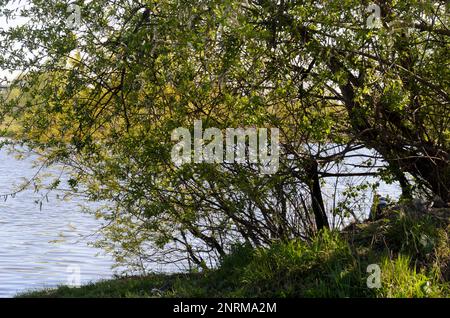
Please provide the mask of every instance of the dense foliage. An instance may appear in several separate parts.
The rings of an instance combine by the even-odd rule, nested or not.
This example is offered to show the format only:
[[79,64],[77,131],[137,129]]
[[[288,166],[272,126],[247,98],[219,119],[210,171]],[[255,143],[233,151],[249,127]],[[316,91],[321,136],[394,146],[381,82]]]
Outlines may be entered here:
[[[380,26],[370,27],[369,1],[250,0],[246,1],[216,0],[187,1],[183,0],[136,1],[120,0],[75,1],[81,12],[79,24],[68,23],[69,1],[51,0],[34,0],[19,8],[4,0],[0,4],[0,15],[12,18],[18,15],[25,17],[25,24],[0,30],[0,64],[3,69],[21,72],[1,101],[4,132],[13,124],[15,138],[46,157],[45,164],[61,163],[70,173],[68,184],[72,191],[85,194],[92,200],[108,202],[95,214],[105,220],[104,240],[97,243],[113,253],[118,261],[143,270],[148,262],[172,262],[185,259],[202,268],[212,267],[239,241],[258,248],[270,245],[273,241],[310,240],[318,230],[341,226],[345,219],[358,217],[348,204],[366,184],[345,193],[331,207],[326,204],[323,180],[337,177],[372,176],[400,183],[404,199],[415,195],[438,196],[449,202],[450,172],[449,24],[448,5],[445,1],[375,1],[381,9]],[[202,119],[204,128],[255,127],[276,127],[280,129],[280,168],[276,174],[261,175],[257,164],[191,163],[177,168],[171,160],[171,132],[178,127],[193,129],[194,121]],[[346,169],[344,161],[363,148],[367,150],[354,172]],[[51,185],[55,188],[61,185],[56,181]]]

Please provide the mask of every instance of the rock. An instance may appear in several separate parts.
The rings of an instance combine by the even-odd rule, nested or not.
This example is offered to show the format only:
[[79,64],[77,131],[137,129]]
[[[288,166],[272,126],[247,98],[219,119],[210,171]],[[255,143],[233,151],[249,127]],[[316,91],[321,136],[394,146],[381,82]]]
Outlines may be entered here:
[[424,200],[415,198],[411,201],[412,208],[413,206],[414,211],[424,213],[428,212],[427,211],[427,204]]
[[444,208],[448,207],[448,204],[443,201],[440,197],[436,195],[433,200],[432,204],[431,205],[432,208]]
[[374,197],[371,210],[369,217],[369,219],[373,221],[381,219],[383,215],[383,210],[387,207],[389,203],[388,204],[387,198],[379,196],[377,193]]
[[378,202],[377,208],[380,212],[385,208],[387,207],[388,203],[387,199],[384,197],[380,197],[379,200],[379,204]]
[[161,296],[163,292],[163,291],[156,288],[152,288],[154,289],[151,289],[151,294],[154,296]]

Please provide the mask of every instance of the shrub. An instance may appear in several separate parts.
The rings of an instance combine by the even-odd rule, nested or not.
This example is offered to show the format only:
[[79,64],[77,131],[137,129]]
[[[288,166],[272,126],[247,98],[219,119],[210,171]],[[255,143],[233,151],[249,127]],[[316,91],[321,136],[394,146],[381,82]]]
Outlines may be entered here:
[[358,296],[362,293],[361,277],[358,263],[352,254],[348,244],[340,238],[338,234],[333,232],[323,231],[312,242],[293,241],[286,243],[276,243],[268,249],[259,249],[255,252],[254,257],[243,273],[242,279],[244,294],[248,296],[274,297],[294,297],[298,296],[315,297],[337,297]]

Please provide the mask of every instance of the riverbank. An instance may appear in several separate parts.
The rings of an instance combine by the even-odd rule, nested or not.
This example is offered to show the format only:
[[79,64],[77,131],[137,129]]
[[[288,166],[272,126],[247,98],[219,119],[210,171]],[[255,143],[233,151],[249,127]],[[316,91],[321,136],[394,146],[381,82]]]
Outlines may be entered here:
[[[450,209],[418,209],[413,203],[389,208],[379,220],[350,225],[341,232],[323,232],[310,242],[293,241],[285,243],[274,243],[270,248],[254,249],[248,246],[236,246],[233,252],[225,258],[218,269],[200,273],[178,274],[154,274],[143,277],[125,277],[107,280],[75,288],[64,286],[54,289],[31,291],[18,295],[18,297],[450,297],[450,239]],[[380,286],[377,286],[377,269],[380,270]]]

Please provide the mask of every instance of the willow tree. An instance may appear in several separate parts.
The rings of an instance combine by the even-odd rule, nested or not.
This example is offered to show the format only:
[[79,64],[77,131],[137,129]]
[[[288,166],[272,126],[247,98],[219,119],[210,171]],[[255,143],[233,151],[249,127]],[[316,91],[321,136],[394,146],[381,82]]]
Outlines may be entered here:
[[[15,136],[33,149],[39,150],[52,162],[64,163],[72,169],[70,185],[74,191],[85,191],[92,200],[106,200],[112,204],[97,214],[109,221],[102,245],[116,252],[118,260],[145,255],[148,250],[159,249],[179,257],[180,251],[197,264],[205,267],[208,256],[223,256],[234,242],[243,241],[256,246],[271,244],[274,239],[309,238],[316,230],[329,226],[330,211],[324,205],[322,179],[333,176],[380,175],[399,181],[407,198],[419,187],[448,201],[449,181],[449,103],[448,94],[449,68],[442,65],[448,61],[448,17],[444,2],[381,1],[375,6],[355,1],[189,1],[173,0],[151,1],[99,1],[91,2],[33,1],[26,7],[10,11],[5,0],[1,4],[1,14],[12,17],[19,14],[28,18],[24,25],[1,31],[0,63],[4,69],[23,71],[12,85],[19,95],[2,98],[3,118],[14,119],[21,129]],[[171,132],[178,127],[192,128],[198,119],[203,120],[203,128],[276,127],[280,129],[282,150],[279,170],[273,175],[260,175],[258,164],[194,163],[176,167],[171,160]],[[329,168],[360,147],[374,149],[388,164],[387,171],[372,170],[373,160],[366,160],[367,169],[353,173],[338,173]]]

